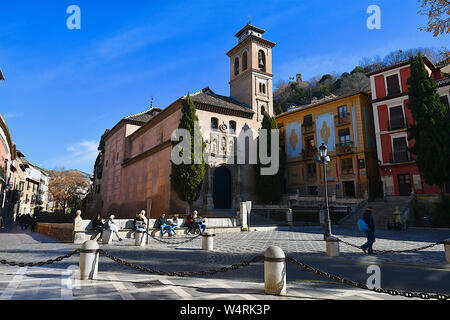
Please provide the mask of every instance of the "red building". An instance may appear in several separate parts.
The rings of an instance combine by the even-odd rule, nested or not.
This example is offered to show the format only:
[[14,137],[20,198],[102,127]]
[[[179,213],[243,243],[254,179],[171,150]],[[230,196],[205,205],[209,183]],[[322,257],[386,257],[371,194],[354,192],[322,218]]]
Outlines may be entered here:
[[[408,87],[406,83],[411,73],[409,60],[374,71],[369,74],[372,94],[372,101],[379,168],[383,184],[383,188],[385,196],[401,196],[408,195],[412,192],[420,194],[434,194],[439,193],[439,188],[425,183],[414,161],[414,156],[408,151],[414,142],[407,140],[407,126],[414,122],[411,112],[407,107],[408,99]],[[424,57],[425,67],[434,80],[438,83],[438,92],[441,97],[441,101],[449,111],[450,91],[450,79],[448,75],[449,59],[434,65],[428,58]],[[445,187],[450,193],[450,183]]]

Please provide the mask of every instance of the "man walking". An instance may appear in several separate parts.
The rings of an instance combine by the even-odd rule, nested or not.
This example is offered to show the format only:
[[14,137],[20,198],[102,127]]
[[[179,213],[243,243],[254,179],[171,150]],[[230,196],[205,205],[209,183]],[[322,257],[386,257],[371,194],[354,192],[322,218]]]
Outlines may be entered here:
[[361,247],[365,254],[366,253],[373,255],[375,254],[372,247],[374,242],[375,242],[375,227],[373,218],[372,214],[373,212],[373,208],[369,206],[365,212],[364,211],[363,218],[364,222],[367,224],[368,228],[365,232],[366,232],[367,242],[363,245]]

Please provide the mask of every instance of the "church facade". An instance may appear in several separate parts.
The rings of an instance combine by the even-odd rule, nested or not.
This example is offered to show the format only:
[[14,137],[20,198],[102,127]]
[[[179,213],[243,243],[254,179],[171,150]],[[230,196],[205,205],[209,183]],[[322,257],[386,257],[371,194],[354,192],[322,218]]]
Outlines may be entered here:
[[[248,24],[237,33],[238,42],[227,54],[230,60],[230,96],[218,95],[208,87],[191,94],[200,124],[202,136],[208,151],[208,158],[201,196],[191,207],[205,216],[230,213],[234,215],[239,208],[239,202],[256,199],[254,180],[254,170],[251,164],[236,164],[236,149],[244,147],[238,145],[239,135],[245,134],[255,141],[265,112],[273,116],[272,49],[276,44],[263,38],[264,30]],[[163,213],[170,214],[185,214],[187,203],[181,201],[171,185],[170,178],[171,170],[172,134],[178,127],[182,115],[181,108],[187,96],[182,96],[164,109],[152,108],[141,113],[125,117],[102,136],[101,151],[95,165],[93,192],[89,198],[87,206],[89,216],[114,214],[119,218],[130,218],[143,209],[151,213],[151,218],[158,217]]]

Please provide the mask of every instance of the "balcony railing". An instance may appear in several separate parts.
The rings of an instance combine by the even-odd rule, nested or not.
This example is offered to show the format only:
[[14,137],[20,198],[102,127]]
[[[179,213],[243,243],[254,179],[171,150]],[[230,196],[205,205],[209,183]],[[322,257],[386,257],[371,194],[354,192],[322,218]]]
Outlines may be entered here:
[[408,162],[412,161],[411,157],[408,151],[394,151],[394,152],[390,154],[390,163],[397,163]]
[[315,131],[315,123],[313,122],[310,122],[302,124],[302,134],[307,134],[316,132]]
[[308,181],[313,181],[317,180],[317,173],[311,172],[307,172],[307,173],[306,177]]
[[316,148],[309,148],[307,149],[302,149],[302,158],[305,159],[312,159],[317,151]]
[[340,126],[348,124],[351,124],[352,120],[350,113],[346,112],[348,113],[341,114],[334,116],[335,126]]
[[405,122],[404,119],[392,119],[388,121],[388,131],[399,130],[399,129],[403,129],[407,128],[406,120]]
[[354,174],[354,172],[353,168],[345,168],[341,169],[341,174],[344,175],[349,175]]
[[354,145],[353,141],[348,141],[348,142],[336,144],[336,154],[339,155],[345,154],[349,154],[354,152]]

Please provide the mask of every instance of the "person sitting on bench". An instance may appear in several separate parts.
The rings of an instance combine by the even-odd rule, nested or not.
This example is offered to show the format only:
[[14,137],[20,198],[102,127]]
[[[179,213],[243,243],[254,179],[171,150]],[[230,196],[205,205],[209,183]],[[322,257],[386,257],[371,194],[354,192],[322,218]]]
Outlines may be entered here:
[[146,229],[146,224],[143,212],[146,212],[144,211],[140,211],[142,212],[138,214],[134,220],[134,222],[135,230],[137,231],[142,230],[140,231],[145,231]]
[[164,212],[158,220],[157,220],[159,228],[160,228],[161,232],[161,237],[163,237],[165,228],[166,229],[169,229],[168,234],[170,235],[172,230],[171,226],[168,224],[167,223],[167,219],[165,218],[165,214]]
[[99,239],[102,239],[104,228],[104,224],[102,219],[100,215],[98,215],[98,217],[92,221],[93,230],[98,231],[100,232],[100,236]]
[[[178,229],[178,215],[174,215],[172,219],[171,225],[171,229],[173,232],[173,236],[176,236],[176,231],[174,230]],[[170,234],[169,235],[170,237]]]
[[202,216],[198,216],[196,219],[197,227],[201,235],[206,229],[205,219]]
[[115,216],[113,215],[111,215],[107,223],[108,229],[115,233],[119,240],[120,241],[124,240],[120,237],[120,236],[118,232],[118,228],[114,220]]
[[188,215],[188,217],[186,219],[186,225],[188,229],[187,231],[188,235],[190,233],[195,234],[195,230],[196,228],[194,220],[192,217],[192,215]]

